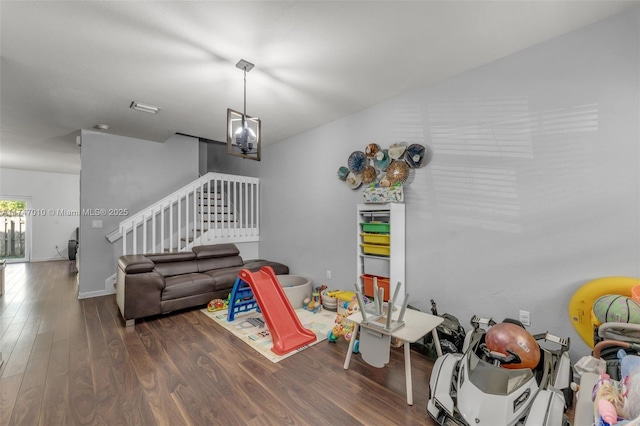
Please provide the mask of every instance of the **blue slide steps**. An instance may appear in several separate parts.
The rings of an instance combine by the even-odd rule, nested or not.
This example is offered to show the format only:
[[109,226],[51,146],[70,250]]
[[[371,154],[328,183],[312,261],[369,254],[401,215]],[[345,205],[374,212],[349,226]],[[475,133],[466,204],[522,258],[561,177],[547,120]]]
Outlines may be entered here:
[[228,322],[233,321],[237,313],[247,312],[254,309],[258,312],[261,312],[252,290],[248,283],[243,280],[239,277],[237,277],[234,284],[230,297],[227,319]]

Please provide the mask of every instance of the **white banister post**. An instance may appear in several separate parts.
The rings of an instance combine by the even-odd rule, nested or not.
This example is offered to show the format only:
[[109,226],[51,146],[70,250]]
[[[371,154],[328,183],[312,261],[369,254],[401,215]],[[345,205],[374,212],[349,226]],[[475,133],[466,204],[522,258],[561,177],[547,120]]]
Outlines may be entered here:
[[142,217],[142,236],[143,240],[142,245],[142,253],[148,253],[147,248],[147,218],[145,214],[143,214]]
[[133,223],[132,234],[132,254],[137,254],[137,234],[136,223],[134,219]]
[[160,224],[161,222],[160,231],[160,252],[164,252],[165,246],[165,237],[164,233],[165,229],[165,214],[164,216],[165,207],[161,205],[160,216]]
[[260,199],[259,182],[256,182],[255,187],[256,185],[256,201],[257,205],[256,210],[256,225],[255,223],[257,233],[255,234],[259,236],[259,226],[260,220],[259,222],[260,203]]
[[[177,251],[180,251],[181,247],[180,248],[181,234],[182,222],[181,215],[182,217],[181,206],[181,202],[182,198],[178,195],[177,210],[177,242],[176,240],[177,246]],[[173,247],[171,247],[171,250],[173,250]]]
[[[124,229],[123,227],[121,227],[121,231],[123,244],[122,254],[125,255],[127,254],[127,241],[126,236],[128,232],[128,229]],[[123,232],[123,228],[124,230]]]
[[173,228],[174,224],[173,213],[173,202],[170,202],[169,211],[170,220],[169,221],[169,245],[168,250],[172,252],[173,246],[173,235],[174,233]]

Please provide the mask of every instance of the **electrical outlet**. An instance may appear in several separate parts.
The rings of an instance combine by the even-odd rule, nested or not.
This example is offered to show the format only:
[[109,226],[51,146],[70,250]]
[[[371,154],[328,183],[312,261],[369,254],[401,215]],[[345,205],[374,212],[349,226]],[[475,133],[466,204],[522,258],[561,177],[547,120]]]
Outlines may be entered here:
[[326,273],[326,277],[327,279],[331,279],[332,277],[332,275],[331,270],[327,270]]
[[530,312],[528,311],[520,310],[519,313],[519,319],[522,324],[526,326],[530,326],[531,325]]

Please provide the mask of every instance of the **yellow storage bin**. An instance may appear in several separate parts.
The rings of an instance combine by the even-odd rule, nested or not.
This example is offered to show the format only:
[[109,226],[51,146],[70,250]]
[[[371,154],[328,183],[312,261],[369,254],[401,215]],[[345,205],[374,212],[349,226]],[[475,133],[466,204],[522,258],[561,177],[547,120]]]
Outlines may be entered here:
[[390,248],[388,245],[366,244],[362,243],[361,246],[365,254],[390,256]]
[[364,243],[389,245],[390,243],[390,235],[388,234],[377,234],[365,233],[361,233],[362,238]]

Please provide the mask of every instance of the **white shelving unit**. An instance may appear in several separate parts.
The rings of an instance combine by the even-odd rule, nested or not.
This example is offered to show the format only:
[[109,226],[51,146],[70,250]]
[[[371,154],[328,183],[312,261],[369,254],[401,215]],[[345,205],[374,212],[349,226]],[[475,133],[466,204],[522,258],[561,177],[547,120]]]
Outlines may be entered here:
[[[399,282],[402,286],[395,304],[402,305],[407,291],[405,275],[405,205],[398,203],[386,203],[384,204],[358,204],[357,209],[357,274],[356,281],[362,285],[367,281],[372,282],[371,276],[378,277],[380,287],[381,277],[389,280],[389,291],[385,291],[384,300],[391,299]],[[372,289],[372,285],[365,286],[365,294],[373,297],[373,291],[366,291],[366,288]]]

